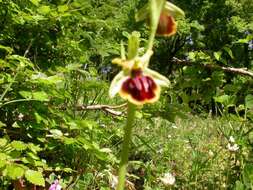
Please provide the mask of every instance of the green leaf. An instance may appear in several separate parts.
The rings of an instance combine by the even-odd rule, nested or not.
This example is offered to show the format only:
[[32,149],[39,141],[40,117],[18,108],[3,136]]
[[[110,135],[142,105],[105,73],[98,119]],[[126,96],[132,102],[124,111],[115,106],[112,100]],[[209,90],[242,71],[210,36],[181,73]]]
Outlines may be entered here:
[[224,47],[223,49],[227,52],[232,59],[234,59],[233,53],[232,50],[228,47]]
[[190,52],[188,53],[188,57],[191,61],[195,61],[196,53],[194,52]]
[[50,10],[50,6],[40,6],[38,10],[39,13],[44,14],[44,15],[49,13],[51,9]]
[[30,0],[30,2],[37,6],[40,4],[38,3],[42,0]]
[[32,97],[32,93],[27,91],[19,91],[19,94],[23,97],[27,99],[31,99]]
[[240,181],[236,181],[236,185],[235,190],[244,190],[245,189],[243,183]]
[[250,94],[246,96],[245,99],[245,107],[251,109],[253,108],[253,95]]
[[52,84],[56,84],[62,82],[62,80],[63,78],[57,75],[54,75],[49,77],[43,73],[39,73],[41,72],[34,74],[31,76],[32,81],[33,80],[32,82],[38,83],[42,83],[47,85]]
[[63,135],[62,131],[61,131],[57,129],[52,129],[51,131],[50,129],[50,133],[54,136],[52,137],[58,138],[63,136]]
[[222,53],[223,52],[217,51],[219,52],[214,52],[214,56],[216,60],[220,61]]
[[27,99],[35,99],[39,101],[48,101],[48,95],[43,91],[34,92],[24,91],[19,91],[19,94],[23,97]]
[[8,142],[7,139],[3,138],[0,138],[0,147],[2,147],[6,146],[7,142]]
[[130,36],[130,34],[128,32],[124,31],[123,30],[122,35],[128,39]]
[[0,44],[0,49],[2,49],[9,53],[10,55],[12,53],[13,49],[9,47],[1,45]]
[[13,129],[14,128],[20,128],[20,127],[16,121],[12,124]]
[[25,143],[21,141],[13,141],[12,140],[11,145],[15,150],[21,151],[26,149],[27,147]]
[[76,140],[74,138],[70,138],[66,137],[64,139],[64,143],[68,145],[71,144],[76,143]]
[[252,187],[253,181],[253,165],[251,164],[246,164],[243,171],[243,179],[244,183],[248,188]]
[[41,101],[48,101],[49,99],[48,100],[48,95],[43,91],[39,91],[41,92],[34,92],[33,94],[33,98],[38,100]]
[[0,169],[4,167],[7,163],[8,162],[4,159],[0,159]]
[[73,172],[74,171],[70,168],[64,168],[63,171],[69,173]]
[[35,153],[31,152],[27,152],[27,154],[26,152],[27,156],[34,160],[40,160],[40,159]]
[[9,165],[6,167],[7,175],[8,176],[12,179],[16,179],[22,177],[24,174],[24,168],[21,167],[15,164],[10,164],[12,165]]
[[28,170],[25,172],[25,176],[27,180],[33,184],[37,185],[42,186],[44,187],[45,185],[45,181],[43,177],[42,172],[32,170]]
[[0,121],[0,128],[3,127],[4,127],[7,125],[5,124],[4,123]]
[[43,149],[38,146],[40,145],[34,145],[33,143],[29,143],[27,146],[32,152],[36,154],[38,152],[42,150]]
[[67,5],[61,5],[59,6],[58,7],[58,11],[61,13],[65,12],[69,9]]
[[228,107],[229,106],[235,105],[234,104],[235,97],[234,96],[224,95],[220,95],[222,96],[214,97],[215,102],[221,103],[222,104]]

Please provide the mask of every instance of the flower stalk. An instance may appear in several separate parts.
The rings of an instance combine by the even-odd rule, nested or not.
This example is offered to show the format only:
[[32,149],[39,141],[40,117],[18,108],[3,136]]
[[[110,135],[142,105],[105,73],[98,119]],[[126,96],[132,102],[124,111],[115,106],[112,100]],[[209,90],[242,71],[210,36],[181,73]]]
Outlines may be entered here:
[[129,151],[129,147],[131,142],[132,134],[132,130],[134,121],[136,106],[133,104],[129,102],[128,103],[127,118],[127,122],[125,127],[124,130],[124,137],[122,147],[121,157],[121,161],[119,167],[118,179],[118,183],[117,190],[123,190],[125,185],[125,180],[127,168],[128,159]]
[[[129,148],[131,141],[132,135],[132,131],[134,120],[136,107],[137,106],[128,101],[127,114],[127,120],[126,124],[124,128],[124,134],[122,148],[120,165],[119,166],[118,177],[118,181],[117,190],[123,190],[125,185],[125,180],[127,171],[127,167],[129,152]],[[133,32],[131,36],[129,37],[128,46],[128,54],[127,56],[129,60],[133,59],[138,55],[139,43],[139,38],[140,36],[138,32]],[[122,45],[121,57],[125,58],[125,53],[124,48]]]
[[113,59],[112,63],[116,64],[122,67],[122,70],[115,76],[110,85],[109,92],[110,97],[114,97],[117,93],[124,99],[126,99],[128,103],[127,116],[127,121],[124,130],[124,137],[122,147],[121,158],[118,175],[118,182],[116,190],[123,190],[125,186],[125,181],[126,177],[130,143],[131,144],[132,132],[137,106],[141,106],[146,103],[155,103],[159,98],[161,90],[161,87],[167,87],[170,85],[170,81],[165,77],[159,74],[159,73],[148,68],[149,62],[153,52],[154,39],[156,35],[165,36],[170,36],[176,33],[176,23],[174,18],[177,14],[182,15],[184,14],[182,10],[165,0],[150,0],[139,12],[136,17],[136,21],[147,20],[150,25],[150,33],[146,51],[143,55],[139,55],[140,34],[137,32],[132,32],[128,39],[128,46],[127,57],[123,43],[121,43],[121,57]]

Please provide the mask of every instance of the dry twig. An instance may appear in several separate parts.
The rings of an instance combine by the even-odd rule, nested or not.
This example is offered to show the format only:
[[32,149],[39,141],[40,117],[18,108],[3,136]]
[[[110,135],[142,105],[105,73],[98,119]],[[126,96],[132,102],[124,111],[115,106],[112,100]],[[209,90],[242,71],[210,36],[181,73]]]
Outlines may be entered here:
[[[115,116],[119,116],[123,114],[123,112],[121,111],[114,110],[117,109],[126,107],[127,104],[125,103],[123,104],[114,106],[108,105],[99,104],[97,105],[82,105],[78,106],[75,108],[77,111],[90,110],[101,110],[107,113],[111,114]],[[61,109],[65,110],[67,108],[63,107]]]

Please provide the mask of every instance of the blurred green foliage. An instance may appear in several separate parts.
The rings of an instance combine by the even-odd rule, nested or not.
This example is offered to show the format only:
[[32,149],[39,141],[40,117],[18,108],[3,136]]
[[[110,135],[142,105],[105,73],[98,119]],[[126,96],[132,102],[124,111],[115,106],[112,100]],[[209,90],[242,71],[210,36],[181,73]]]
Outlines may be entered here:
[[[61,185],[66,189],[109,189],[118,161],[117,157],[122,135],[121,127],[124,123],[124,114],[117,116],[111,114],[104,109],[86,109],[86,105],[115,105],[123,103],[120,99],[108,99],[108,86],[111,79],[117,72],[117,68],[111,66],[111,59],[120,54],[120,41],[126,42],[128,33],[137,30],[142,32],[142,43],[146,43],[147,27],[144,23],[135,23],[134,18],[135,11],[143,5],[144,1],[127,0],[123,1],[111,0],[0,0],[0,189],[16,189],[20,179],[24,179],[26,187],[43,186],[47,189],[49,184],[59,175]],[[162,184],[156,181],[167,169],[176,175],[176,189],[202,189],[206,187],[211,189],[224,188],[241,190],[252,188],[252,156],[253,84],[252,77],[222,70],[205,67],[207,65],[252,69],[253,61],[253,5],[250,0],[201,1],[197,0],[187,1],[173,1],[186,12],[186,18],[178,21],[178,32],[174,37],[167,39],[158,38],[155,43],[155,53],[150,66],[170,78],[172,84],[171,88],[164,91],[159,102],[153,105],[144,106],[143,111],[138,112],[129,173],[129,180],[134,182],[136,189],[163,189]],[[227,150],[230,135],[234,137],[240,149],[232,153]],[[222,117],[211,123],[209,116],[205,121],[189,115],[196,114],[203,117],[210,113],[214,117]],[[175,61],[174,57],[190,64],[181,66]],[[174,125],[181,128],[178,132],[167,128]],[[157,151],[161,150],[161,154],[157,158]],[[209,140],[208,144],[200,144]],[[209,150],[213,152],[211,158]]]

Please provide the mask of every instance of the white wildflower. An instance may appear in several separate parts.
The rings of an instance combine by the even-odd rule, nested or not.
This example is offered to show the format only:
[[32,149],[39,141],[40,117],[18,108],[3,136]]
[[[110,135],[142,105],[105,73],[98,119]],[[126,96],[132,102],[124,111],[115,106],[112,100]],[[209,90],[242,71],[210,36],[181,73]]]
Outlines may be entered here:
[[235,140],[233,136],[230,136],[229,138],[229,142],[234,143],[235,143]]
[[173,128],[176,129],[179,128],[174,124],[170,126]]
[[114,175],[111,174],[109,181],[110,185],[110,186],[112,189],[116,189],[118,182],[118,177]]
[[175,178],[172,174],[168,172],[169,173],[165,173],[164,177],[160,178],[161,181],[165,186],[174,185],[176,180],[175,179]]
[[209,150],[208,155],[211,157],[215,156],[214,155],[213,151],[211,150]]
[[234,152],[238,151],[239,150],[239,146],[237,144],[233,144],[233,145],[229,143],[228,143],[227,147],[229,151]]
[[21,113],[19,113],[18,118],[19,121],[22,121],[24,117],[25,116]]

